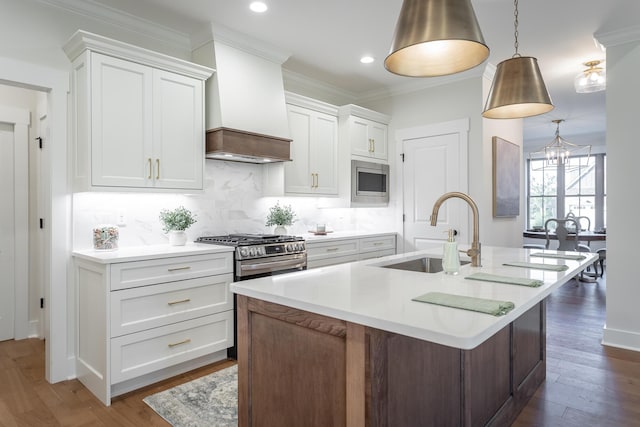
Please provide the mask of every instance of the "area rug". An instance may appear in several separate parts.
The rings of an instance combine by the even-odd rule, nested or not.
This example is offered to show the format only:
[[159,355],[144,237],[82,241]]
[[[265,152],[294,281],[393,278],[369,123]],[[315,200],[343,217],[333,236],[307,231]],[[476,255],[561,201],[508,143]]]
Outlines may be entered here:
[[146,397],[142,400],[174,427],[215,427],[237,426],[237,365],[224,369],[167,390]]

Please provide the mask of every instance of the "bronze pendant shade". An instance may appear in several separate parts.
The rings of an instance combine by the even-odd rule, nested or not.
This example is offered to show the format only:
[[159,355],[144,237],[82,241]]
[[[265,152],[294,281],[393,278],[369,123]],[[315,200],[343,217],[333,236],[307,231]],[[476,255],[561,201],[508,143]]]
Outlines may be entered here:
[[489,56],[489,49],[485,43],[470,0],[404,0],[397,23],[391,50],[384,63],[386,70],[396,74],[413,77],[429,77],[447,75],[467,70],[481,64]]
[[551,111],[554,107],[538,66],[536,57],[527,57],[515,56],[498,64],[492,86],[482,116],[486,118],[497,119],[523,118],[543,114]]

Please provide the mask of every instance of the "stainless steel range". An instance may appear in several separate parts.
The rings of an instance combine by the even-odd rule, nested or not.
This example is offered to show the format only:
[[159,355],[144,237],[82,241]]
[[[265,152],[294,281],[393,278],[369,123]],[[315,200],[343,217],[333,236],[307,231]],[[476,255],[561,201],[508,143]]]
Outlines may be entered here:
[[222,245],[235,247],[234,258],[234,281],[238,281],[302,270],[306,269],[307,263],[306,245],[303,237],[280,235],[248,234],[233,234],[224,236],[209,236],[199,237],[196,242]]
[[[239,281],[303,270],[307,269],[307,258],[305,241],[302,237],[281,235],[245,234],[234,234],[223,236],[207,236],[199,237],[195,242],[231,246],[235,247],[234,256],[234,281]],[[234,323],[234,347],[228,349],[228,357],[237,358],[237,319]],[[236,297],[234,294],[234,319],[237,311]]]

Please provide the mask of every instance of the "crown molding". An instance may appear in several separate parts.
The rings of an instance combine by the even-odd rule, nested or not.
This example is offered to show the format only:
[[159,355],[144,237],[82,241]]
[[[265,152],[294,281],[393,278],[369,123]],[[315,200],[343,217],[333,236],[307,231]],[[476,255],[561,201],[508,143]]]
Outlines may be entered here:
[[620,28],[609,31],[597,31],[594,35],[594,39],[602,46],[606,47],[615,46],[630,42],[635,42],[640,41],[640,25]]
[[85,17],[90,18],[110,24],[144,36],[152,38],[173,46],[182,50],[191,51],[191,41],[189,35],[184,33],[159,24],[102,4],[98,3],[93,0],[35,0],[41,3],[54,7]]
[[319,91],[325,93],[329,96],[338,99],[349,99],[349,102],[355,102],[358,98],[357,94],[327,83],[287,69],[283,67],[283,76],[285,84],[290,83],[300,87],[305,88],[312,92],[316,92]]
[[394,96],[398,96],[407,94],[436,87],[450,84],[478,77],[486,77],[492,79],[496,68],[491,64],[487,62],[485,67],[479,66],[467,71],[446,76],[437,77],[411,78],[407,82],[398,85],[388,86],[378,89],[360,94],[356,99],[360,102],[376,100]]
[[84,31],[78,30],[67,42],[63,47],[65,53],[72,62],[86,50],[96,52],[121,58],[162,69],[175,72],[195,78],[205,80],[211,76],[214,70],[204,66],[186,61],[144,48],[115,40],[109,38]]
[[192,51],[211,42],[219,42],[240,50],[252,55],[257,56],[275,63],[281,66],[291,55],[291,54],[275,46],[243,33],[238,32],[218,23],[211,23],[193,34],[191,38]]

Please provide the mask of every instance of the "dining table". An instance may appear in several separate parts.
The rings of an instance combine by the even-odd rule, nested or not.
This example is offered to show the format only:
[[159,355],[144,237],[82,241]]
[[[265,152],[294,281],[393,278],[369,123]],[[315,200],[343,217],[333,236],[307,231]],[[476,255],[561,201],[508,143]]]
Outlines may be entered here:
[[[580,241],[589,244],[593,241],[606,241],[606,231],[598,231],[584,230],[579,232],[578,239]],[[526,238],[546,239],[546,234],[545,230],[525,229],[522,236]],[[586,273],[581,274],[579,280],[585,282],[596,282],[597,273],[586,272]],[[549,231],[549,240],[558,240],[555,232]],[[574,240],[576,235],[575,233],[569,233],[568,240]]]
[[[585,230],[579,232],[578,240],[581,241],[591,242],[592,241],[606,241],[606,232],[602,231],[597,231]],[[527,238],[531,238],[546,239],[546,232],[543,230],[526,229],[523,233],[523,237]],[[552,240],[557,240],[557,236],[554,231],[549,231],[549,238]],[[575,233],[569,233],[569,239],[572,240],[575,238]]]

